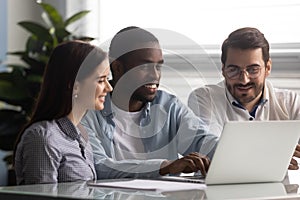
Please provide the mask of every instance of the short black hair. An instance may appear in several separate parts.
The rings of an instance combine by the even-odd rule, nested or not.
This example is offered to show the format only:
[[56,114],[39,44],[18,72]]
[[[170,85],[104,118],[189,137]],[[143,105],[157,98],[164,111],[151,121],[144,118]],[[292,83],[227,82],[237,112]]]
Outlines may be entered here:
[[123,29],[122,29],[112,38],[109,49],[109,56],[111,60],[111,62],[115,60],[123,61],[127,59],[128,53],[129,53],[135,50],[142,48],[141,44],[144,44],[148,42],[154,42],[159,43],[158,39],[151,33],[148,31],[139,27],[134,26],[130,26]]

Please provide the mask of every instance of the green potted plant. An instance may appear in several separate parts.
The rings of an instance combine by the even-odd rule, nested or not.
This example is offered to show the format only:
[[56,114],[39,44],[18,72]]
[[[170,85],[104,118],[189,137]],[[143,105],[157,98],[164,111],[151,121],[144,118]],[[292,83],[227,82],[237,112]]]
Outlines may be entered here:
[[[80,19],[90,12],[86,10],[77,13],[65,20],[64,20],[59,12],[52,6],[46,3],[36,2],[40,5],[44,12],[42,19],[46,23],[42,25],[31,21],[22,21],[17,24],[27,30],[31,35],[28,37],[24,51],[10,52],[7,54],[18,56],[26,65],[21,65],[9,64],[6,66],[7,70],[0,73],[0,100],[5,106],[0,108],[0,149],[9,151],[13,150],[14,145],[17,135],[26,122],[28,122],[34,103],[39,91],[45,66],[53,49],[60,43],[64,41],[75,40],[79,40],[90,41],[94,39],[90,37],[76,35],[67,29],[69,25]],[[10,165],[12,157],[11,155],[5,158],[6,162]]]

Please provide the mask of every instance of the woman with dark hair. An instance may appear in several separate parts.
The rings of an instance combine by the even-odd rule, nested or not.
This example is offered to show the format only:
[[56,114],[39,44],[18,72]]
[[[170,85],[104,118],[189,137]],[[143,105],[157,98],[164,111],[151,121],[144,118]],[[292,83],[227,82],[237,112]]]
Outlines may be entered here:
[[64,182],[82,180],[92,180],[96,179],[96,175],[93,162],[93,156],[91,146],[84,128],[80,126],[80,121],[88,109],[102,110],[104,107],[105,95],[113,90],[108,81],[109,71],[109,63],[107,53],[96,47],[88,43],[77,41],[72,41],[61,44],[55,48],[46,67],[40,93],[33,113],[29,122],[21,132],[17,141],[14,153],[14,165],[16,173],[17,184],[26,184],[49,183]]

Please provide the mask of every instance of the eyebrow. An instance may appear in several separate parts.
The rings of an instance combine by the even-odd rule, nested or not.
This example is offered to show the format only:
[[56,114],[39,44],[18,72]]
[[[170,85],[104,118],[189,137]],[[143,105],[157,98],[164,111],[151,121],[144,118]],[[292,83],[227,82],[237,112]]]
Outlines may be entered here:
[[[260,65],[255,63],[256,64],[251,64],[247,66],[246,67],[246,68],[251,67],[259,66],[260,68]],[[234,67],[243,68],[237,65],[231,64],[230,64],[225,67]]]
[[163,64],[164,62],[164,60],[163,59],[157,62],[153,62],[152,60],[146,59],[142,59],[141,61],[145,63],[154,63]]
[[105,78],[109,76],[110,75],[104,75],[100,76],[97,76],[97,79]]

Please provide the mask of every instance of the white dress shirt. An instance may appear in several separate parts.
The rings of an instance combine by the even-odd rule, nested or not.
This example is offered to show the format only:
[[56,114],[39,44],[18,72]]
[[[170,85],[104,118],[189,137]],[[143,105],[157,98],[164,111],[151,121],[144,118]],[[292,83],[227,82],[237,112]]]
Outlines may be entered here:
[[225,85],[225,81],[224,80],[215,85],[207,85],[203,87],[195,89],[189,96],[188,101],[188,105],[194,112],[198,116],[208,124],[210,130],[209,132],[219,136],[222,132],[225,122],[230,121],[238,121],[255,120],[259,121],[266,120],[300,120],[300,96],[295,92],[290,90],[274,88],[270,82],[266,79],[263,96],[254,113],[250,113],[245,109],[237,105],[239,104],[233,97],[227,89]]

